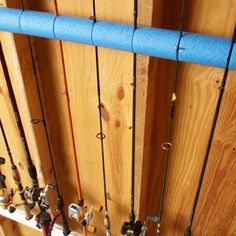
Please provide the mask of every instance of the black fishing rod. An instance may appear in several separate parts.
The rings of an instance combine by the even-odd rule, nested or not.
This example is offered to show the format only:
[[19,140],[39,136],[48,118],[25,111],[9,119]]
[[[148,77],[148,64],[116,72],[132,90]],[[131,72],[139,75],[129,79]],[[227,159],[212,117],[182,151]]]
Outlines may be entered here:
[[[124,222],[121,228],[121,234],[124,235],[135,236],[139,236],[142,232],[143,227],[143,223],[142,222],[138,220],[136,221],[135,209],[134,205],[135,201],[135,166],[136,152],[135,148],[136,144],[136,99],[137,77],[137,54],[133,52],[133,81],[131,85],[133,89],[132,110],[132,142],[131,163],[131,187],[130,206],[129,221]],[[134,0],[133,10],[133,14],[134,22],[133,21],[134,28],[134,32],[137,28],[138,12],[138,0]]]
[[39,99],[40,107],[42,116],[42,120],[33,120],[33,123],[42,122],[44,128],[49,152],[49,156],[52,168],[53,175],[55,183],[55,186],[50,184],[48,184],[44,190],[41,195],[41,207],[46,210],[48,210],[49,206],[46,202],[47,194],[50,188],[51,189],[55,189],[57,193],[57,204],[56,206],[57,212],[52,220],[52,218],[50,214],[46,211],[42,211],[36,216],[36,220],[38,224],[39,227],[44,231],[44,235],[49,236],[51,235],[51,232],[53,228],[53,226],[56,220],[60,215],[63,229],[63,234],[65,235],[69,235],[71,231],[70,232],[69,226],[64,210],[64,202],[60,189],[57,177],[52,151],[49,138],[49,134],[46,122],[46,118],[45,112],[43,107],[42,96],[40,91],[38,77],[36,69],[36,67],[33,56],[33,51],[30,38],[27,35],[28,39],[29,47],[30,51],[31,59],[33,70],[36,81],[36,86]]
[[[11,166],[12,174],[15,184],[16,184],[19,195],[22,202],[21,204],[17,204],[17,206],[22,205],[24,206],[24,210],[25,214],[27,220],[30,220],[33,216],[30,211],[34,205],[30,204],[28,204],[27,200],[25,197],[25,191],[23,187],[20,175],[17,167],[15,164],[8,142],[3,125],[1,119],[0,120],[0,127],[4,141],[8,155],[10,162]],[[9,205],[9,210],[11,213],[15,211],[16,207],[16,205],[12,203],[12,204]]]
[[184,236],[191,236],[193,220],[194,220],[195,213],[199,199],[199,197],[201,190],[203,181],[205,174],[206,169],[212,144],[215,131],[219,115],[223,97],[228,76],[229,66],[232,54],[233,49],[236,42],[236,23],[234,27],[234,32],[232,38],[226,63],[222,80],[221,85],[219,88],[219,93],[215,111],[211,128],[209,136],[206,150],[205,155],[203,160],[200,174],[196,191],[194,199],[193,204],[188,221],[188,223],[185,231]]
[[[99,63],[99,59],[98,48],[99,47],[95,46],[95,50],[96,68],[97,90],[98,100],[99,122],[100,131],[96,136],[99,140],[100,138],[101,150],[102,165],[103,181],[103,188],[105,207],[105,216],[104,220],[105,232],[105,236],[109,236],[111,235],[110,228],[111,228],[109,215],[108,210],[107,192],[106,173],[105,159],[104,144],[105,135],[103,131],[102,116],[102,111],[101,92],[100,76]],[[97,20],[96,17],[96,0],[93,0],[93,16],[92,18],[95,24]]]
[[[33,54],[33,50],[30,38],[31,37],[27,36],[33,71],[36,82],[36,86],[39,99],[40,107],[42,116],[42,120],[33,120],[33,123],[36,123],[40,121],[44,124],[43,125],[45,132],[49,154],[50,161],[52,166],[53,175],[55,183],[55,186],[50,184],[49,184],[44,188],[39,197],[40,201],[40,206],[43,210],[36,216],[37,226],[42,229],[44,235],[46,236],[50,236],[55,222],[58,217],[61,217],[61,221],[63,229],[63,234],[65,235],[69,235],[71,231],[70,232],[69,226],[64,209],[64,202],[60,189],[57,177],[52,151],[49,138],[49,134],[46,122],[46,117],[45,112],[43,107],[42,96],[40,90],[40,89],[36,67]],[[49,206],[47,202],[47,197],[48,191],[51,189],[55,189],[57,193],[57,202],[56,206],[57,212],[55,213],[53,219],[51,215],[47,210],[49,209]],[[24,11],[24,6],[23,1],[21,1],[22,8]]]
[[39,207],[40,207],[40,203],[39,199],[40,193],[42,189],[38,187],[40,186],[39,185],[36,168],[32,160],[24,130],[20,115],[16,101],[9,74],[5,58],[3,51],[1,41],[0,43],[0,59],[2,66],[9,95],[14,112],[15,119],[17,124],[18,131],[21,139],[21,141],[26,159],[28,167],[28,172],[32,182],[32,187],[26,187],[25,192],[25,197],[30,200],[34,202],[38,202]]
[[173,126],[174,122],[175,112],[175,106],[177,89],[179,77],[180,65],[179,57],[179,53],[181,49],[181,40],[183,36],[183,30],[185,17],[186,7],[186,0],[182,0],[179,31],[179,35],[176,47],[175,46],[176,52],[176,64],[172,94],[170,108],[170,117],[168,135],[167,139],[168,141],[162,144],[162,148],[165,152],[164,171],[163,177],[162,179],[161,190],[160,199],[159,214],[156,216],[148,216],[146,220],[145,225],[147,227],[149,221],[154,222],[155,222],[157,227],[156,231],[156,235],[159,236],[161,232],[161,223],[162,219],[164,202],[166,186],[166,182],[168,169],[168,165],[170,157],[170,153],[172,145]]

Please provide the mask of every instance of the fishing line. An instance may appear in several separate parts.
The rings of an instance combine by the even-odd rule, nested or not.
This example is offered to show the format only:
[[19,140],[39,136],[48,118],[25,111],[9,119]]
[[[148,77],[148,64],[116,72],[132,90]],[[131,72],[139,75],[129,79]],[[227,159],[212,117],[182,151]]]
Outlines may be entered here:
[[231,42],[224,72],[221,85],[219,88],[219,93],[215,111],[211,128],[210,132],[207,146],[205,154],[202,165],[200,174],[196,191],[191,212],[189,217],[187,226],[185,232],[184,236],[190,236],[191,234],[191,230],[199,198],[199,197],[201,190],[203,181],[205,174],[207,163],[208,163],[209,155],[211,148],[216,127],[219,115],[223,97],[224,92],[228,76],[229,67],[230,61],[231,58],[234,45],[236,42],[236,25],[235,23],[234,30],[234,31]]
[[[99,60],[98,48],[99,47],[95,46],[95,52],[96,70],[97,86],[98,104],[99,116],[99,120],[100,134],[99,132],[96,136],[99,140],[100,138],[101,150],[102,165],[103,183],[104,200],[105,204],[105,217],[104,221],[105,231],[105,235],[107,236],[111,235],[110,232],[110,221],[108,211],[107,191],[106,174],[105,158],[104,145],[105,134],[103,133],[102,114],[102,107],[103,105],[101,101],[101,90],[100,79]],[[95,24],[97,19],[96,18],[96,0],[93,0],[93,16],[92,18]]]
[[[45,132],[46,138],[49,154],[50,161],[52,166],[52,168],[55,184],[55,188],[57,192],[57,209],[59,212],[55,218],[59,216],[60,214],[63,228],[63,234],[65,235],[69,235],[70,231],[67,219],[63,208],[64,208],[64,202],[60,189],[57,177],[52,151],[50,143],[49,133],[47,128],[45,111],[44,111],[41,92],[40,90],[39,81],[38,77],[35,63],[34,58],[33,50],[31,42],[30,36],[27,36],[30,54],[31,58],[31,62],[35,79],[36,83],[36,86],[39,99],[40,106],[42,117],[42,121]],[[51,221],[50,229],[46,232],[47,234],[51,233],[52,228],[55,221],[55,219]],[[46,188],[46,192],[44,189],[43,196],[45,198],[47,194],[48,186],[50,187],[52,185],[47,185]],[[25,10],[23,0],[19,0],[21,1],[22,9]],[[39,214],[39,222],[41,217]],[[38,223],[42,223],[44,222],[40,222]]]

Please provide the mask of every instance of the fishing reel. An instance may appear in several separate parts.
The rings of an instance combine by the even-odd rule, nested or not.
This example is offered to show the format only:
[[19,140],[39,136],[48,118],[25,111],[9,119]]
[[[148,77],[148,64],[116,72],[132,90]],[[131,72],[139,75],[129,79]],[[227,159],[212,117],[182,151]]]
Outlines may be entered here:
[[142,232],[143,227],[143,223],[140,221],[133,222],[129,221],[130,222],[124,222],[121,229],[121,233],[122,235],[131,236],[140,236]]
[[45,188],[40,191],[39,195],[38,200],[40,203],[41,212],[36,216],[36,226],[40,229],[42,229],[44,236],[50,236],[55,222],[57,218],[61,215],[61,212],[57,212],[54,216],[53,219],[51,215],[47,210],[49,209],[49,205],[47,201],[47,196],[50,189],[53,190],[55,190],[55,186],[50,184],[47,184]]
[[142,235],[141,232],[142,234],[143,227],[143,223],[140,221],[139,220],[135,221],[135,213],[132,211],[131,210],[129,217],[129,221],[123,223],[123,224],[121,228],[121,233],[122,235],[131,236],[138,236]]
[[83,227],[86,227],[87,231],[91,233],[95,233],[96,232],[96,228],[94,225],[90,224],[90,222],[93,217],[93,211],[101,212],[103,208],[101,205],[97,204],[94,205],[90,207],[89,211],[86,205],[85,207],[81,204],[79,204],[71,203],[68,208],[68,212],[69,218],[77,220]]
[[33,187],[29,188],[31,187],[26,186],[25,189],[25,193],[24,191],[25,198],[33,202],[37,202],[39,198],[41,193],[43,190],[43,188]]
[[35,221],[36,219],[36,227],[39,227],[37,228],[42,229],[43,233],[44,236],[50,236],[51,234],[52,229],[54,224],[54,220],[53,222],[51,215],[46,211],[42,211],[36,216]]
[[40,203],[40,207],[45,210],[48,210],[49,208],[49,204],[47,202],[47,196],[50,189],[53,190],[55,190],[55,186],[51,184],[47,184],[45,188],[41,190],[40,195],[39,193],[39,197],[38,199]]

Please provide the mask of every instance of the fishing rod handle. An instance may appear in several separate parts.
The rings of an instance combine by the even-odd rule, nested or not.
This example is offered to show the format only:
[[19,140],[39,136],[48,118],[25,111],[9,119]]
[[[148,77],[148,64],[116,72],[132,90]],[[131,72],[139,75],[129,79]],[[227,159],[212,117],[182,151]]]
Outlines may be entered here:
[[66,236],[70,234],[71,231],[70,230],[68,222],[64,212],[64,202],[62,196],[58,196],[57,199],[57,208],[61,214],[61,221],[63,230],[63,234]]
[[189,226],[185,231],[184,236],[191,236],[191,228]]
[[5,189],[6,187],[5,181],[6,177],[5,175],[0,174],[0,187],[1,189]]
[[31,220],[33,216],[30,211],[28,207],[28,204],[26,200],[24,203],[24,211],[26,219],[27,220]]
[[64,211],[61,216],[61,220],[63,231],[63,235],[67,236],[68,235],[69,235],[71,231],[70,230],[68,222],[65,215],[64,216]]
[[16,185],[19,187],[19,185],[21,185],[22,184],[20,175],[18,170],[16,166],[17,165],[13,165],[11,166],[13,178]]
[[28,166],[28,171],[32,181],[33,187],[37,187],[35,188],[39,187],[39,183],[38,181],[36,168],[34,164]]

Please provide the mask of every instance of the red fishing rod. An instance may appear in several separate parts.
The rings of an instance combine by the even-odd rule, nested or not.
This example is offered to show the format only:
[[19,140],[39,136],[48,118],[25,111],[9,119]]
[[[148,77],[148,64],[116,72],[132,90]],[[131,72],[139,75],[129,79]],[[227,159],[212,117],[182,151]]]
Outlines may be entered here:
[[[7,66],[2,48],[2,45],[0,41],[0,57],[7,86],[10,98],[14,112],[15,118],[23,147],[27,162],[28,166],[28,171],[32,181],[32,187],[25,187],[24,197],[27,199],[32,201],[31,207],[36,201],[40,209],[40,213],[36,216],[37,226],[43,230],[44,236],[50,236],[54,224],[56,219],[60,216],[62,217],[63,231],[64,235],[68,235],[70,232],[69,228],[63,209],[64,204],[61,195],[58,195],[57,204],[57,211],[54,218],[52,218],[50,213],[48,213],[49,205],[45,202],[47,202],[47,194],[49,189],[52,188],[51,185],[48,185],[44,188],[40,188],[37,176],[37,172],[32,160],[29,149],[22,123],[17,105],[16,100],[11,83],[9,74]],[[55,171],[53,164],[53,172]],[[58,186],[56,178],[56,186]]]

